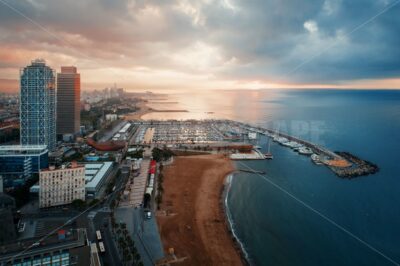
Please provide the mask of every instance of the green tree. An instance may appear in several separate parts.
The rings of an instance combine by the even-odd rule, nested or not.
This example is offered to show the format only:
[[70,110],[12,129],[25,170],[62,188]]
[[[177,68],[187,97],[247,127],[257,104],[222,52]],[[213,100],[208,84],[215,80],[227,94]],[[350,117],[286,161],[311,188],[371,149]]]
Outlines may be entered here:
[[98,203],[100,201],[97,199],[93,199],[89,204],[89,206],[92,206]]
[[141,257],[139,253],[136,253],[134,256],[135,261],[139,263],[143,263],[139,260],[141,260]]
[[86,203],[82,200],[81,199],[77,199],[73,201],[72,200],[71,206],[76,209],[78,210],[82,210],[86,207]]

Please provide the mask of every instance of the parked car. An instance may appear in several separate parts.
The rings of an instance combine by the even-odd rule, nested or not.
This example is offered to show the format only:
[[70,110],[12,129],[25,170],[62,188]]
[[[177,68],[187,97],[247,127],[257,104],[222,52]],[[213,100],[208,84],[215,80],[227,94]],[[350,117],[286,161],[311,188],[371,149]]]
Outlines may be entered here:
[[152,215],[151,211],[149,210],[145,210],[144,213],[145,218],[147,219],[151,219]]

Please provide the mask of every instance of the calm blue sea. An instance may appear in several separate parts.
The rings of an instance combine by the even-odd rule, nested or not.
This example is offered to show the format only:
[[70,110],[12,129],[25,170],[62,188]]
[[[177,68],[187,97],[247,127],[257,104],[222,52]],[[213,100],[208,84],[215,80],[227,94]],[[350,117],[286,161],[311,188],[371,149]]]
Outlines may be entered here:
[[[233,176],[227,201],[235,232],[243,244],[252,264],[259,265],[395,265],[400,262],[400,91],[318,90],[296,90],[275,92],[259,92],[256,97],[250,97],[243,94],[237,108],[237,119],[276,128],[280,130],[321,144],[335,151],[348,151],[362,158],[376,163],[381,169],[379,173],[350,180],[337,178],[327,167],[314,165],[308,157],[300,155],[273,142],[271,150],[275,158],[271,161],[249,161],[244,163],[254,169],[266,171],[266,177],[250,174],[240,173]],[[265,149],[267,140],[264,136],[259,143]],[[242,163],[237,163],[238,168],[246,168]],[[253,112],[252,107],[257,109],[257,116]],[[246,119],[246,113],[252,114]]]

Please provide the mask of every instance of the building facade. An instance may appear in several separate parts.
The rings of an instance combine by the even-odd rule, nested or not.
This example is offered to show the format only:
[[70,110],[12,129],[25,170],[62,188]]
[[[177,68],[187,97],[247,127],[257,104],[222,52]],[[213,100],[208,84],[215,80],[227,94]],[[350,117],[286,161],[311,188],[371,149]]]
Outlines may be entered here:
[[57,134],[71,134],[73,135],[79,133],[80,127],[80,75],[77,71],[76,67],[72,66],[66,67],[61,67],[61,72],[57,74]]
[[44,145],[32,145],[28,146],[14,145],[4,145],[0,147],[0,174],[3,180],[3,185],[5,189],[12,188],[24,184],[27,179],[31,178],[33,174],[39,174],[40,169],[48,168],[48,148]]
[[20,70],[20,143],[23,145],[46,145],[50,151],[55,149],[56,144],[56,100],[55,79],[55,75],[53,70],[45,64],[45,61],[41,59],[37,59],[30,63],[32,64]]
[[39,190],[39,207],[43,208],[56,206],[69,204],[78,199],[85,200],[85,166],[72,163],[68,165],[64,165],[57,169],[53,167],[40,171],[39,182],[40,189]]

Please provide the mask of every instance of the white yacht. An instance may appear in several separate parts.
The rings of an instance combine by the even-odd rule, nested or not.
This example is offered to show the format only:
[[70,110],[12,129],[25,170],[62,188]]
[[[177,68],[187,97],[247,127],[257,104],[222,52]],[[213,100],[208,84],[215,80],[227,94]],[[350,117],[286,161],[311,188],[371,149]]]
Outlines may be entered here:
[[312,154],[311,157],[312,160],[315,164],[320,165],[322,164],[321,160],[319,155],[315,154]]
[[276,140],[277,142],[283,145],[285,145],[283,144],[289,142],[290,141],[286,138],[282,137],[278,137]]
[[310,155],[314,153],[312,149],[308,147],[303,147],[305,146],[298,148],[298,150],[297,151],[301,154],[306,155]]
[[292,148],[299,148],[301,145],[302,147],[302,145],[294,141],[290,141],[282,143],[282,145]]

